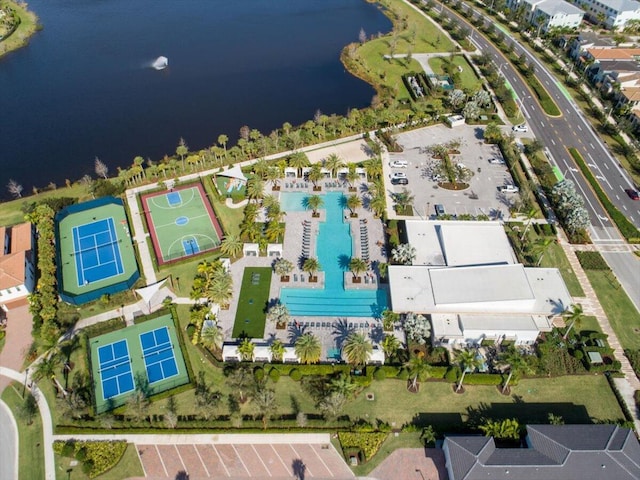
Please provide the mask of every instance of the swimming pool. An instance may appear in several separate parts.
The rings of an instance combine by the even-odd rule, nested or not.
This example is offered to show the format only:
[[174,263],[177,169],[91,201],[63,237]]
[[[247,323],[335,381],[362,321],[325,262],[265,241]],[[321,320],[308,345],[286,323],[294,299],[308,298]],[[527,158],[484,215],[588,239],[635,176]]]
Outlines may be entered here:
[[[352,255],[352,239],[348,222],[344,221],[343,214],[347,198],[340,192],[330,192],[322,195],[326,212],[326,221],[319,224],[319,228],[315,254],[325,275],[325,289],[282,288],[280,298],[282,303],[287,306],[291,315],[306,316],[319,316],[378,317],[388,306],[387,292],[383,289],[367,290],[344,290],[344,272],[349,270],[348,266]],[[284,211],[306,211],[306,200],[310,194],[301,192],[286,192],[281,194],[281,206]]]

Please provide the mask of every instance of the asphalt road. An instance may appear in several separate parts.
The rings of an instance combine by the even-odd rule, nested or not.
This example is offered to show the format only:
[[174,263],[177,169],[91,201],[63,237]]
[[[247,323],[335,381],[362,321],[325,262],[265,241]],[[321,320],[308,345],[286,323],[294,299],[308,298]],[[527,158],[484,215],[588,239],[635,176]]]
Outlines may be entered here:
[[18,441],[16,424],[9,409],[4,402],[0,401],[0,479],[12,479],[17,478],[17,458],[18,450],[17,439]]
[[[624,188],[634,188],[629,176],[612,156],[582,112],[572,100],[564,88],[538,59],[521,46],[508,32],[504,31],[506,38],[510,39],[517,55],[525,54],[528,62],[536,62],[535,75],[547,90],[562,112],[562,116],[554,118],[546,115],[513,65],[504,57],[502,53],[481,35],[474,26],[445,8],[444,14],[473,31],[470,39],[478,48],[492,56],[501,73],[510,84],[518,97],[517,101],[533,134],[545,145],[550,161],[559,167],[565,177],[572,180],[585,200],[591,223],[590,232],[593,242],[606,252],[605,258],[636,307],[640,310],[640,272],[638,259],[629,249],[621,236],[568,152],[568,148],[573,147],[581,154],[611,200],[636,227],[640,228],[640,201],[633,201],[624,193]],[[481,15],[489,22],[494,22],[478,10],[474,8],[475,16]]]

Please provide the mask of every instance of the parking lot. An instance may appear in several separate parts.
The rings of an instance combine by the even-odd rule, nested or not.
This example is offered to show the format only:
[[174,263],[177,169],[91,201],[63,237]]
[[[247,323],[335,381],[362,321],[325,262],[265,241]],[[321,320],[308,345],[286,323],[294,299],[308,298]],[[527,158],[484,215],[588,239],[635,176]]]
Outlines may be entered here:
[[354,477],[339,453],[329,444],[293,444],[289,443],[279,444],[258,443],[244,444],[233,444],[208,443],[204,444],[137,444],[136,447],[147,478],[189,478],[193,480],[209,478],[217,479],[228,478],[322,478],[349,479]]
[[[513,184],[513,180],[505,164],[497,163],[503,161],[499,148],[495,145],[485,144],[483,138],[483,127],[465,125],[452,128],[442,125],[437,125],[395,135],[398,142],[405,150],[401,153],[389,153],[390,161],[383,166],[388,189],[393,192],[399,192],[406,187],[415,198],[413,205],[415,214],[423,218],[434,218],[436,214],[436,205],[442,205],[446,214],[457,216],[465,214],[474,216],[485,215],[492,219],[508,219],[509,210],[519,198],[517,193],[500,192],[499,187]],[[460,164],[470,171],[472,175],[468,181],[469,187],[463,190],[449,190],[439,187],[432,173],[434,160],[428,150],[435,145],[442,145],[454,140],[460,141],[459,154],[450,155],[452,165]],[[397,171],[405,173],[408,181],[407,185],[394,185],[390,180]],[[406,161],[407,166],[403,168],[393,168],[389,165],[397,161]]]

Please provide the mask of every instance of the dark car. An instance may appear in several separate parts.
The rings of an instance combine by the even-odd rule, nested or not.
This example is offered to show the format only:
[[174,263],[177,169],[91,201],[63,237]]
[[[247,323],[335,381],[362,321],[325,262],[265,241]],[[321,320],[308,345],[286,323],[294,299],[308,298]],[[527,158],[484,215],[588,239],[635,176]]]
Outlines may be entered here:
[[392,177],[391,182],[393,185],[407,185],[408,183],[408,179],[406,178],[393,178]]
[[635,190],[630,188],[629,189],[625,189],[626,194],[633,200],[640,200],[640,196],[638,192],[638,191]]
[[435,211],[437,216],[440,216],[445,215],[445,210],[443,205],[441,204],[436,204],[435,207]]

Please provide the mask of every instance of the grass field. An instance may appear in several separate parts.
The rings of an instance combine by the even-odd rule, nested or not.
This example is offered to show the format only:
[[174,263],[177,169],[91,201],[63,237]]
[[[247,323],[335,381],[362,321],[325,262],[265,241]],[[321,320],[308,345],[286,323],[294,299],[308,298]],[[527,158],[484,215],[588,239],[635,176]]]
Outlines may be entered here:
[[[135,477],[144,477],[144,472],[141,464],[134,444],[128,444],[124,454],[117,465],[113,468],[105,473],[97,477],[100,480],[118,480]],[[67,478],[67,474],[71,478],[77,480],[85,480],[91,478],[82,472],[81,465],[71,466],[72,458],[63,457],[55,454],[55,459],[57,478]]]
[[624,349],[640,349],[640,314],[612,273],[608,271],[603,271],[585,270],[590,281],[615,333]]
[[23,480],[41,479],[45,478],[44,463],[43,432],[41,419],[38,411],[35,416],[33,423],[27,426],[17,413],[22,403],[21,392],[21,385],[17,384],[13,384],[6,388],[2,394],[2,399],[9,407],[13,413],[17,423],[19,439],[19,480]]
[[232,335],[235,338],[243,336],[251,338],[263,338],[264,334],[266,314],[269,298],[269,292],[272,272],[271,268],[261,267],[262,268],[250,267],[244,269],[240,295],[238,300],[237,309]]
[[[344,412],[355,418],[380,419],[399,426],[411,422],[421,425],[433,425],[436,430],[460,426],[466,421],[483,416],[499,419],[504,418],[516,418],[522,423],[547,423],[548,413],[560,414],[567,423],[589,423],[593,421],[613,421],[624,417],[619,405],[604,376],[566,376],[553,378],[525,379],[512,388],[512,397],[504,397],[495,386],[466,386],[464,395],[453,394],[451,383],[431,382],[423,383],[418,394],[409,393],[406,388],[406,382],[401,380],[391,380],[375,382],[346,407]],[[375,401],[367,401],[365,393],[374,393]]]
[[556,243],[551,243],[545,251],[540,264],[541,267],[550,268],[558,268],[564,280],[570,294],[576,297],[584,297],[584,292],[561,246]]
[[[462,71],[459,72],[460,80],[459,84],[455,84],[455,88],[472,92],[475,92],[481,89],[482,84],[470,65],[462,55],[456,55],[451,58],[452,63],[457,67],[460,67]],[[434,57],[429,59],[429,64],[436,75],[444,75],[445,71],[444,67],[446,62],[450,59],[449,55],[442,57]]]

